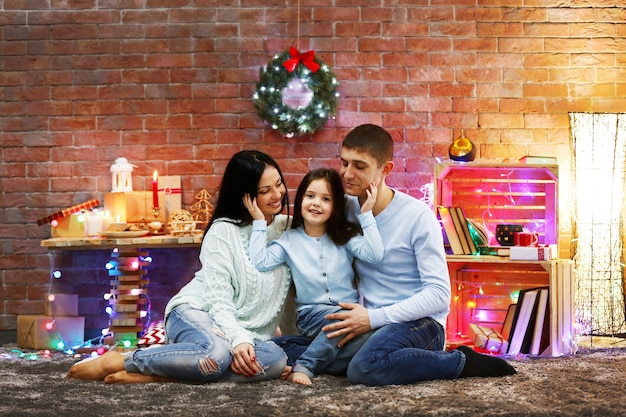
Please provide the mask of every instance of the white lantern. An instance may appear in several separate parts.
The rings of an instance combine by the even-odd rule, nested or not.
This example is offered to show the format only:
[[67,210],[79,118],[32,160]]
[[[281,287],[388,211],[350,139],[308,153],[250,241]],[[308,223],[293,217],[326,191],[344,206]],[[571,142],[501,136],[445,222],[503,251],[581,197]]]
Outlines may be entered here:
[[115,163],[111,166],[110,170],[112,174],[112,192],[132,192],[132,178],[131,176],[134,165],[130,164],[127,159],[123,157],[118,157],[120,158],[116,158]]

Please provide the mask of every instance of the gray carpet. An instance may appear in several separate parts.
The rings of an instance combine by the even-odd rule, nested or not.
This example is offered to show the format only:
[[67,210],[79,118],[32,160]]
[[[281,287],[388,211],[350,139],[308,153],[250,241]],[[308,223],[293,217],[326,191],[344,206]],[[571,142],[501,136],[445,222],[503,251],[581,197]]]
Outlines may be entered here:
[[349,385],[345,378],[326,376],[315,378],[313,387],[305,387],[279,381],[251,384],[218,383],[202,385],[170,383],[113,386],[98,382],[90,382],[64,379],[67,369],[78,360],[57,352],[50,358],[29,359],[11,351],[14,347],[6,346],[0,349],[0,416],[90,416],[94,415],[163,416],[348,416],[352,417],[389,416],[626,416],[626,404],[622,398],[626,388],[626,347],[593,349],[580,349],[576,355],[558,358],[508,358],[517,371],[517,375],[499,378],[470,378],[451,381],[430,381],[407,386],[394,386],[375,388]]

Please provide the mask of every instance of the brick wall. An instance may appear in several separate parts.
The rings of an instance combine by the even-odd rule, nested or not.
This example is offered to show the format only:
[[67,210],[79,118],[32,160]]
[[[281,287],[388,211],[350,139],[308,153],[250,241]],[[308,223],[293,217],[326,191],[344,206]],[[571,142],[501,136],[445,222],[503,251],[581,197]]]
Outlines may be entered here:
[[[617,0],[589,0],[572,7],[560,0],[450,1],[333,0],[234,1],[198,0],[0,0],[0,250],[0,331],[16,328],[16,314],[43,313],[43,296],[48,292],[51,263],[65,268],[63,277],[53,284],[68,286],[84,297],[80,309],[92,327],[101,326],[100,306],[88,299],[108,285],[102,269],[107,253],[65,253],[52,257],[39,241],[50,236],[49,226],[36,226],[37,219],[58,209],[102,195],[111,188],[109,166],[121,155],[137,166],[133,174],[134,189],[147,189],[152,171],[183,177],[183,206],[192,205],[195,193],[204,188],[214,195],[227,159],[239,149],[258,148],[278,158],[293,192],[304,171],[320,165],[337,165],[338,143],[347,130],[361,123],[378,123],[391,130],[397,143],[396,170],[389,183],[419,197],[419,186],[431,181],[435,157],[446,158],[449,144],[462,128],[479,147],[478,160],[515,160],[524,154],[555,155],[561,167],[561,228],[563,236],[569,235],[569,112],[625,112],[626,11]],[[300,50],[312,49],[338,75],[340,98],[338,117],[312,136],[287,139],[269,130],[255,114],[251,98],[260,67],[278,53],[299,42]],[[176,280],[153,292],[162,301],[191,277],[190,253],[168,259]]]

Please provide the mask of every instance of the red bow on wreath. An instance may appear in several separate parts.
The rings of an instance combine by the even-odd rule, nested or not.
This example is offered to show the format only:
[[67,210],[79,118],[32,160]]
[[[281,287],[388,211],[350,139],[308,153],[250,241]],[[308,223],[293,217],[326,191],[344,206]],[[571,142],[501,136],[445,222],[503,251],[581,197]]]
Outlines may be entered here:
[[288,72],[292,72],[295,70],[299,63],[301,63],[314,73],[316,73],[320,66],[317,62],[314,61],[314,51],[312,50],[306,52],[302,54],[294,47],[290,47],[290,54],[291,58],[284,62],[283,65],[287,70]]

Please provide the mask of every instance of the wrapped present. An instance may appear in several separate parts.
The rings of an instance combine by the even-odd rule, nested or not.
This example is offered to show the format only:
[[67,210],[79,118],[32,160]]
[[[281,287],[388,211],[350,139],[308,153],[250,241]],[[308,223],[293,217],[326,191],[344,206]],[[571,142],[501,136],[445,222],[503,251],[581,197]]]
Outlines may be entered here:
[[473,341],[474,345],[479,348],[494,354],[505,354],[508,349],[508,341],[504,339],[500,332],[492,328],[471,323],[469,325],[468,334],[469,338]]
[[61,210],[52,214],[46,216],[37,220],[39,226],[50,223],[51,225],[51,235],[53,238],[62,237],[81,237],[85,236],[85,228],[83,211],[97,207],[100,203],[98,199],[92,199]]
[[553,244],[543,244],[545,245],[531,246],[514,246],[510,247],[510,260],[535,260],[544,261],[555,259],[557,258],[557,245]]
[[64,209],[58,212],[49,215],[37,220],[37,224],[40,226],[53,221],[54,220],[58,220],[68,216],[74,213],[78,213],[84,210],[88,210],[96,207],[100,204],[98,199],[92,199],[75,205]]
[[158,321],[150,324],[145,332],[139,340],[137,344],[141,347],[146,347],[151,345],[160,344],[165,344],[167,339],[166,339],[164,323],[163,321]]
[[51,238],[58,238],[83,237],[85,236],[85,223],[84,221],[85,217],[84,213],[74,213],[52,221],[51,226]]
[[[130,224],[137,223],[145,223],[155,220],[153,213],[153,195],[152,191],[135,191],[131,192],[126,192],[104,193],[104,208],[108,211],[113,222],[117,222]],[[158,192],[159,216],[155,219],[166,225],[167,220],[171,214],[181,209],[182,201],[181,180],[181,176],[158,176]]]
[[[129,224],[150,222],[155,220],[152,209],[152,193],[147,191],[136,191],[132,192],[104,193],[104,209],[109,212],[111,218],[114,223],[125,223]],[[166,218],[165,210],[159,210],[159,216],[155,219],[165,224]],[[159,192],[159,203],[163,197]]]
[[159,202],[161,207],[165,208],[167,219],[174,212],[181,210],[182,200],[181,176],[159,176],[158,179]]
[[17,343],[19,348],[34,349],[55,349],[62,350],[66,348],[84,343],[84,330],[85,318],[81,316],[71,317],[54,317],[39,315],[17,315]]

